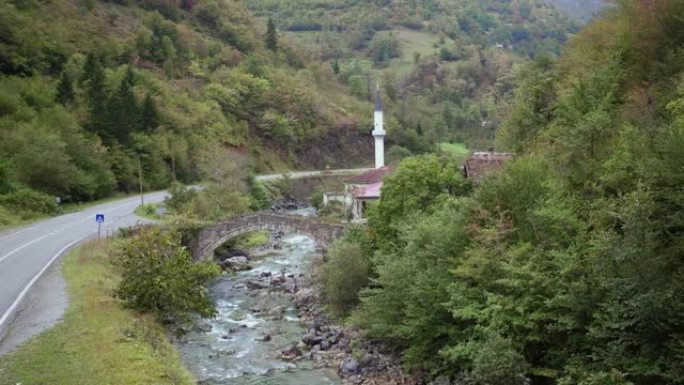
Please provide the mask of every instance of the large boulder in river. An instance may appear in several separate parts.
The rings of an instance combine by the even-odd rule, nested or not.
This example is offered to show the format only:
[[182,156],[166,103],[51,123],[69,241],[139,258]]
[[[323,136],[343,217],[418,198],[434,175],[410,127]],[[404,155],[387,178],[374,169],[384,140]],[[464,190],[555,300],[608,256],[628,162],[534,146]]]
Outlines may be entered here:
[[236,257],[228,258],[221,262],[221,266],[225,269],[233,270],[234,271],[238,271],[247,270],[251,268],[249,262],[247,258],[243,256],[238,256]]
[[253,290],[266,289],[270,287],[270,283],[267,281],[262,280],[257,278],[253,278],[249,280],[248,280],[246,284],[248,289]]

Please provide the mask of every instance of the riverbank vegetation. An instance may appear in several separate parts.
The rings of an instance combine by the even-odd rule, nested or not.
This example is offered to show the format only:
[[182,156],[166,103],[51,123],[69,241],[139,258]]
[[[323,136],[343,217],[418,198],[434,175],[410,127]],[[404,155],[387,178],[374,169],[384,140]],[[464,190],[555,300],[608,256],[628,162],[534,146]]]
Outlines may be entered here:
[[104,242],[87,243],[67,255],[63,262],[63,272],[67,281],[69,305],[63,320],[53,328],[34,338],[11,353],[0,357],[0,385],[28,384],[71,385],[87,385],[154,384],[163,383],[183,385],[195,384],[194,380],[184,367],[175,348],[168,340],[165,329],[160,326],[152,315],[144,315],[122,308],[121,301],[111,296],[121,279],[120,271],[112,265],[110,257],[112,244]]
[[189,251],[182,243],[183,237],[180,232],[172,229],[162,229],[153,226],[130,229],[132,235],[118,242],[112,255],[114,264],[120,268],[121,279],[115,291],[115,295],[122,300],[124,306],[145,314],[151,314],[160,322],[178,331],[192,323],[196,316],[208,318],[216,314],[215,305],[208,295],[208,289],[205,285],[220,274],[220,270],[214,262],[204,263],[194,261]]
[[[683,303],[684,198],[684,120],[681,55],[684,6],[680,1],[634,1],[623,2],[575,36],[559,60],[541,57],[526,71],[509,118],[497,136],[498,146],[515,150],[518,158],[499,173],[492,174],[479,185],[470,186],[453,167],[449,179],[432,157],[406,159],[393,176],[385,181],[381,201],[370,210],[368,231],[346,242],[364,245],[364,263],[370,264],[369,284],[358,292],[358,306],[348,313],[351,321],[364,328],[367,338],[381,340],[401,355],[406,369],[430,378],[439,377],[461,384],[663,385],[684,384]],[[356,259],[356,252],[348,252],[350,261]]]

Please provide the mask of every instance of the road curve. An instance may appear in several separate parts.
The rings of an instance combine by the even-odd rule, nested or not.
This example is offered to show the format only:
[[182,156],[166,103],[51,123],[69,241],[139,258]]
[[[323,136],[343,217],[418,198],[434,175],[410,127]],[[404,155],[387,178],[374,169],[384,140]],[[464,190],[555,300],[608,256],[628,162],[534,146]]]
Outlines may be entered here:
[[[12,320],[22,301],[34,284],[56,259],[71,247],[88,238],[97,236],[96,214],[105,214],[105,220],[100,231],[104,235],[121,227],[128,227],[144,220],[132,213],[140,203],[140,197],[136,196],[94,206],[78,212],[63,215],[22,227],[0,233],[0,338],[3,334],[3,330]],[[162,201],[167,194],[166,191],[144,194],[145,203],[154,203]]]

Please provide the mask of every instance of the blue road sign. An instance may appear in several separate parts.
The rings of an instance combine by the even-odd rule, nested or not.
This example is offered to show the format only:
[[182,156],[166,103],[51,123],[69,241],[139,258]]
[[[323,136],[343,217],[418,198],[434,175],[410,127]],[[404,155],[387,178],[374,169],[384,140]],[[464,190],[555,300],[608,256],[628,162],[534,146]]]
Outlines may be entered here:
[[105,218],[104,214],[96,214],[96,216],[95,218],[97,223],[103,223],[105,219]]

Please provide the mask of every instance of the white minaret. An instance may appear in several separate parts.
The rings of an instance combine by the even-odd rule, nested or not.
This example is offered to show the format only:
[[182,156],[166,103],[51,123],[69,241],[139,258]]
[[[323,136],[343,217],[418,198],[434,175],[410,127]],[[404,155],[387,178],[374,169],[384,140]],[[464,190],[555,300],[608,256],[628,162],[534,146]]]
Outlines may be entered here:
[[372,132],[375,144],[375,168],[379,168],[384,167],[384,138],[386,134],[384,127],[384,121],[379,89],[379,83],[376,89],[374,119],[374,129]]

